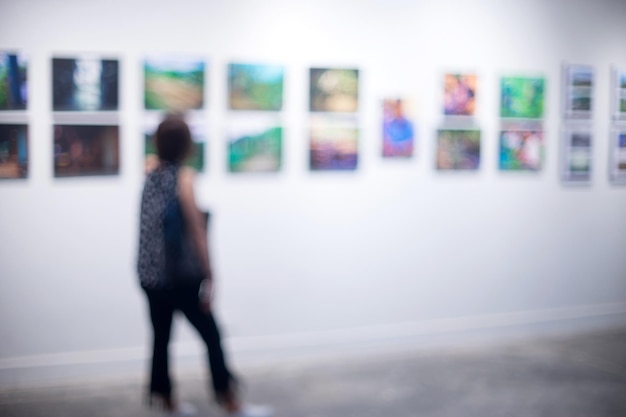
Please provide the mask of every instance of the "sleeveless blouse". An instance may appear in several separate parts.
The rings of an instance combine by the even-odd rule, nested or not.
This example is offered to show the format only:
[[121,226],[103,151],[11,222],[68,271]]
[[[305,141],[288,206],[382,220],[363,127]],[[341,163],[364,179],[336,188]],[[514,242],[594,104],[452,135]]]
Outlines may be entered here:
[[169,287],[165,271],[165,243],[163,225],[165,210],[171,199],[177,198],[177,177],[179,166],[175,164],[165,164],[153,171],[147,176],[142,194],[140,216],[139,248],[137,268],[140,284],[143,288],[154,289],[165,289]]

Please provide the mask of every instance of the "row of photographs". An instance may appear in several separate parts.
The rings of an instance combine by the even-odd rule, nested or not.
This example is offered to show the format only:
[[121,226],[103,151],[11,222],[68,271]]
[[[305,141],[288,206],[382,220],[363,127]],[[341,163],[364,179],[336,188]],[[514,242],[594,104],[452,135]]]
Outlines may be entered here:
[[[75,57],[52,58],[52,111],[92,112],[119,110],[119,60],[94,56],[79,56]],[[143,63],[144,106],[146,110],[177,111],[199,110],[205,108],[205,93],[206,63],[200,59],[159,57],[146,59]],[[286,71],[284,66],[242,63],[229,63],[228,68],[228,110],[281,111],[283,107],[284,80]],[[354,113],[359,110],[359,70],[347,68],[309,68],[309,110],[313,112]],[[523,77],[513,76],[500,79],[500,118],[540,119],[544,116],[546,81],[544,77]],[[563,113],[566,118],[591,118],[593,107],[594,67],[582,65],[563,65]],[[26,110],[28,101],[28,60],[24,54],[0,53],[0,110]],[[477,74],[451,74],[445,74],[442,87],[443,99],[443,115],[448,116],[473,116],[476,112],[476,98],[479,93]],[[626,119],[626,70],[612,69],[612,115],[616,120]]]
[[[105,175],[118,175],[120,167],[120,138],[118,125],[90,125],[58,124],[53,126],[54,177]],[[233,172],[277,172],[281,170],[283,159],[283,128],[278,125],[257,123],[248,125],[238,125],[229,130],[227,145],[228,171]],[[357,169],[359,157],[359,129],[356,124],[344,122],[316,121],[309,129],[309,168],[313,171],[348,171]],[[544,158],[544,135],[541,122],[504,124],[499,134],[499,169],[503,171],[538,171],[542,169]],[[442,171],[474,171],[480,169],[481,161],[482,133],[476,129],[439,129],[436,134],[436,149],[435,168]],[[567,182],[585,183],[592,179],[593,132],[590,125],[564,129],[562,137],[562,179]],[[29,155],[28,124],[0,124],[0,178],[24,178],[28,177]],[[410,125],[392,127],[386,119],[383,123],[382,156],[409,157],[414,153],[414,131]],[[626,127],[615,129],[612,134],[610,177],[615,182],[626,181]],[[187,163],[201,173],[205,170],[206,143],[200,126],[191,124],[194,138],[194,150]],[[144,140],[145,169],[148,173],[158,162],[153,141],[154,126],[146,129]]]

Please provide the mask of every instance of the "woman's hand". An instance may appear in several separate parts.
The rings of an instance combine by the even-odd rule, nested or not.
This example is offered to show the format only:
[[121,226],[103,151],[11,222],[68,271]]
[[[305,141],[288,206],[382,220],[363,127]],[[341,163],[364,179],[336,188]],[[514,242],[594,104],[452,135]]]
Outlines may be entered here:
[[200,285],[199,294],[198,293],[199,299],[200,307],[204,312],[208,313],[211,311],[213,298],[214,294],[214,288],[212,279],[204,279]]

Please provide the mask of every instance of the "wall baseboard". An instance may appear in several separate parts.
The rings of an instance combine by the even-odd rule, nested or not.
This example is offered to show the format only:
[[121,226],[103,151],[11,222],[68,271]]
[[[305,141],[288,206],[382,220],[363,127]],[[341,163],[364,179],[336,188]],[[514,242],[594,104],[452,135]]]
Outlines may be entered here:
[[[561,331],[586,331],[602,326],[626,326],[626,303],[605,304],[450,318],[313,332],[308,332],[258,337],[245,337],[226,338],[224,343],[235,363],[250,366],[294,360],[305,361],[317,358],[358,353],[365,354],[398,352],[438,346],[457,346],[473,340],[502,340],[523,334],[527,336],[550,334]],[[5,358],[0,360],[0,389],[12,389],[68,383],[75,381],[113,378],[117,375],[128,375],[143,376],[149,356],[149,346],[141,346],[122,349],[83,351]],[[203,349],[199,342],[182,341],[171,344],[171,354],[179,369],[197,369],[204,365]]]

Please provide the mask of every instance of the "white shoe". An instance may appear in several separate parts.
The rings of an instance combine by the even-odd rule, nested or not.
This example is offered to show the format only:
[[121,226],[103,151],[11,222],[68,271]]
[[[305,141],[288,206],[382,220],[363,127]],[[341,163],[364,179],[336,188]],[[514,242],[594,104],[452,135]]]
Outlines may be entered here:
[[177,409],[170,411],[166,412],[165,417],[193,417],[197,415],[197,409],[192,403],[186,402],[182,402],[178,404]]
[[243,405],[239,411],[233,413],[227,414],[231,417],[273,417],[273,410],[270,406],[252,405]]

